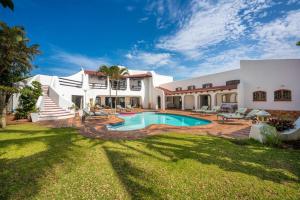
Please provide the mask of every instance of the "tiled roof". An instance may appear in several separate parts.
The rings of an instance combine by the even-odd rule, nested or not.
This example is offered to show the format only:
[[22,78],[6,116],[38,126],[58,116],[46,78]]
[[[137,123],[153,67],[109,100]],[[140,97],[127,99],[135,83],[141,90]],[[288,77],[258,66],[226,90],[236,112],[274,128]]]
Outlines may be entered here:
[[[132,74],[126,75],[123,77],[130,78],[141,78],[152,77],[152,75],[150,74],[144,73],[146,74]],[[98,76],[104,76],[106,75],[101,72],[99,72],[91,70],[84,70],[85,75],[86,74]]]
[[169,95],[184,94],[195,93],[199,93],[213,91],[219,91],[228,90],[237,89],[237,85],[229,85],[227,86],[218,86],[207,88],[199,88],[188,90],[172,91],[165,88],[159,87],[157,87],[165,92],[165,95]]

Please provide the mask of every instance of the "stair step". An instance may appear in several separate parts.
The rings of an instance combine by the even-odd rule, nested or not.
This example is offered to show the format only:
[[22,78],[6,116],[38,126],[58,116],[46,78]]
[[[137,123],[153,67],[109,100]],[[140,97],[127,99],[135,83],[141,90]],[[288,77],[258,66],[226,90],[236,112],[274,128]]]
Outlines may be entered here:
[[55,117],[61,116],[74,115],[72,113],[68,112],[64,113],[52,114],[40,114],[39,117],[48,117],[46,116]]

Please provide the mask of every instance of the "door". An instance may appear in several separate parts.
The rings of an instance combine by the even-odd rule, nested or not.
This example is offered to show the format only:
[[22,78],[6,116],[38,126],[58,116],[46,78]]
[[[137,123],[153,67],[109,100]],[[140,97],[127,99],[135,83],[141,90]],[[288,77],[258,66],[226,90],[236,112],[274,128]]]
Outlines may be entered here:
[[77,109],[82,109],[83,107],[83,96],[76,95],[72,95],[72,101],[75,105]]

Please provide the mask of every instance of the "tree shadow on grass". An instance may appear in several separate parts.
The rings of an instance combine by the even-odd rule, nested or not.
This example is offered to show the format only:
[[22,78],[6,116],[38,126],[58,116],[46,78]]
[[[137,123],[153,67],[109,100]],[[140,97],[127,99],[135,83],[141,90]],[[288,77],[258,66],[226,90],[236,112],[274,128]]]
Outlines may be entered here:
[[[134,141],[135,145],[131,145],[125,141],[114,141],[115,144],[121,145],[122,149],[105,148],[108,157],[114,169],[127,190],[134,199],[141,199],[147,197],[154,199],[160,198],[153,188],[150,188],[147,184],[147,180],[153,179],[154,175],[144,170],[139,170],[137,165],[133,166],[130,162],[133,155],[137,157],[141,154],[144,156],[150,157],[160,162],[171,163],[186,159],[191,159],[203,164],[219,166],[219,168],[229,172],[238,172],[257,177],[263,180],[269,180],[277,183],[288,182],[299,183],[300,171],[300,151],[290,151],[265,147],[258,144],[240,145],[232,143],[230,140],[222,138],[202,136],[176,135],[169,134],[156,136]],[[137,142],[139,147],[135,147]]]
[[[143,199],[146,197],[152,199],[162,199],[159,194],[155,192],[152,188],[148,186],[148,180],[152,177],[147,171],[140,169],[132,164],[129,160],[137,156],[127,152],[122,148],[108,147],[104,146],[103,149],[104,149],[109,160],[113,168],[124,186],[132,199]],[[121,143],[123,142],[117,141],[114,143]]]
[[[248,145],[237,145],[233,143],[228,139],[224,139],[215,137],[193,136],[178,137],[167,135],[161,135],[159,136],[155,136],[144,140],[140,140],[147,148],[158,152],[174,161],[185,159],[192,159],[205,164],[213,164],[226,171],[239,172],[260,178],[262,179],[280,183],[286,181],[295,182],[299,182],[300,178],[300,151],[292,151],[281,149],[269,148],[258,144]],[[286,174],[287,171],[295,176],[293,177]],[[189,145],[181,144],[183,142]]]
[[[68,128],[60,128],[58,129],[42,129],[37,131],[27,130],[7,130],[4,132],[15,133],[24,133],[24,137],[20,138],[4,140],[0,141],[0,150],[4,151],[1,156],[0,161],[0,199],[26,199],[31,198],[39,192],[40,188],[39,181],[47,174],[51,173],[53,166],[60,163],[65,165],[65,163],[74,162],[74,158],[71,156],[75,146],[76,146],[75,142],[81,139],[76,130]],[[5,154],[13,152],[6,152],[11,145],[18,149],[20,151],[25,150],[24,155],[17,156],[13,156],[5,158]],[[33,145],[37,143],[42,144],[46,147],[42,149],[32,147],[28,148],[31,145]],[[32,137],[33,132],[35,134],[40,133],[41,135]],[[28,154],[26,151],[36,151]]]

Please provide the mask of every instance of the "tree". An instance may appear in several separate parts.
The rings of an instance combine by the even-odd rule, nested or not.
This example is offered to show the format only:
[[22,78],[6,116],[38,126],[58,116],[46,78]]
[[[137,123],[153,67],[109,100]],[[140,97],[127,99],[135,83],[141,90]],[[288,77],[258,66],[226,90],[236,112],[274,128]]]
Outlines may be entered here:
[[128,74],[128,72],[127,68],[121,68],[118,66],[111,66],[112,76],[112,80],[117,82],[116,92],[115,105],[115,109],[116,111],[117,102],[117,98],[118,94],[117,93],[119,88],[119,84],[120,80],[123,76]]
[[14,5],[12,1],[13,0],[0,0],[0,4],[5,8],[7,7],[11,9],[12,10],[14,10]]
[[300,46],[300,41],[298,41],[296,45]]
[[[99,67],[98,72],[101,72],[102,73],[109,78],[109,81],[111,81],[112,77],[112,72],[111,67],[105,66],[107,65],[103,65]],[[110,106],[112,109],[112,104],[111,89],[111,85],[108,81],[109,89],[109,96]]]
[[31,63],[35,56],[40,53],[38,44],[28,45],[29,41],[23,28],[18,26],[9,27],[4,23],[0,21],[0,87],[0,116],[1,118],[0,127],[4,128],[6,125],[6,112],[8,103],[10,98],[13,93],[17,92],[17,90],[13,88],[13,83],[20,81],[26,78],[34,67]]

